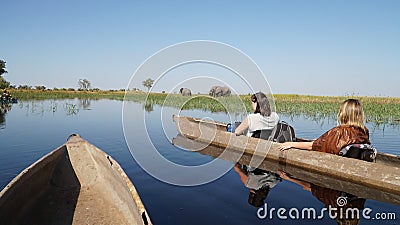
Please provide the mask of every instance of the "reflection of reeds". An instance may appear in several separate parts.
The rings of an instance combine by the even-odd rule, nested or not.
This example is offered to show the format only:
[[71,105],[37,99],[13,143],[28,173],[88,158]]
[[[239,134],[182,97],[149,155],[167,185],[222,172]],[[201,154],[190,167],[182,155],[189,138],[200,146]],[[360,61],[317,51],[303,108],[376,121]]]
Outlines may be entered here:
[[79,110],[76,104],[66,103],[65,108],[68,116],[69,115],[76,115],[79,111]]
[[[39,115],[43,116],[46,112],[52,112],[53,114],[59,109],[58,106],[58,102],[56,101],[52,101],[48,104],[42,101],[37,101],[33,100],[28,102],[20,101],[18,104],[19,108],[23,109],[24,108],[25,108],[27,117],[29,115]],[[66,102],[63,108],[65,111],[67,115],[76,115],[79,111],[79,107],[75,104]]]

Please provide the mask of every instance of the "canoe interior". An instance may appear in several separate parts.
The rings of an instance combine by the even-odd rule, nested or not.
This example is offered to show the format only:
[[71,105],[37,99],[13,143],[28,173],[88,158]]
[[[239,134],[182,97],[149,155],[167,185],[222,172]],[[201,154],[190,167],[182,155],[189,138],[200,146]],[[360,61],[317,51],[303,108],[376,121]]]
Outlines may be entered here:
[[71,141],[50,153],[25,170],[10,183],[0,194],[0,221],[5,224],[151,224],[138,195],[134,187],[117,162],[100,150],[82,139],[78,138]]

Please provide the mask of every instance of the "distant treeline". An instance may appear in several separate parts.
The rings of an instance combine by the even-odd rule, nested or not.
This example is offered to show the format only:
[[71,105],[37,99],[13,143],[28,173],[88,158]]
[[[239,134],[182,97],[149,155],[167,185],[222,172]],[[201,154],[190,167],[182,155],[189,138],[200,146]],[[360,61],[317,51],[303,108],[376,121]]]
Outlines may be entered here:
[[[42,86],[37,86],[21,85],[17,86],[15,85],[11,85],[6,89],[15,90],[28,90],[47,91],[83,91],[98,92],[102,92],[106,91],[111,92],[124,92],[127,90],[123,89],[116,89],[102,90],[98,88],[76,88],[78,89],[72,88],[59,88],[55,87],[51,89],[41,85]],[[133,89],[129,91],[141,91],[141,90],[137,88],[133,88]]]

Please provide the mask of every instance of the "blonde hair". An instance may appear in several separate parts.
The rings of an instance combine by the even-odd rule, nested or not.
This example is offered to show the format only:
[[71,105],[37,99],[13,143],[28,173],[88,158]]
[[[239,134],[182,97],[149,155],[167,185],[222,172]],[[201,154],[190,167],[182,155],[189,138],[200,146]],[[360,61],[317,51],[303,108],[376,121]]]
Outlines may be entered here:
[[360,101],[355,99],[348,99],[341,104],[337,117],[338,123],[341,125],[349,125],[353,126],[358,127],[365,131],[367,130],[365,126],[365,120],[364,113],[362,105]]

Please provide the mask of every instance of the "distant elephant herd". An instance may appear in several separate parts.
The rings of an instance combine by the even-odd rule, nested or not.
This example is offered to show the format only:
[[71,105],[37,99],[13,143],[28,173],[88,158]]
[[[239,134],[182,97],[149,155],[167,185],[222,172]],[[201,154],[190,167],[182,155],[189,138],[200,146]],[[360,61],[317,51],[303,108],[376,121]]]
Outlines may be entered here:
[[[209,92],[209,95],[213,97],[218,97],[227,96],[231,95],[231,91],[228,87],[224,86],[212,86]],[[181,88],[180,90],[180,94],[183,96],[191,96],[192,94],[190,89],[186,88]]]

